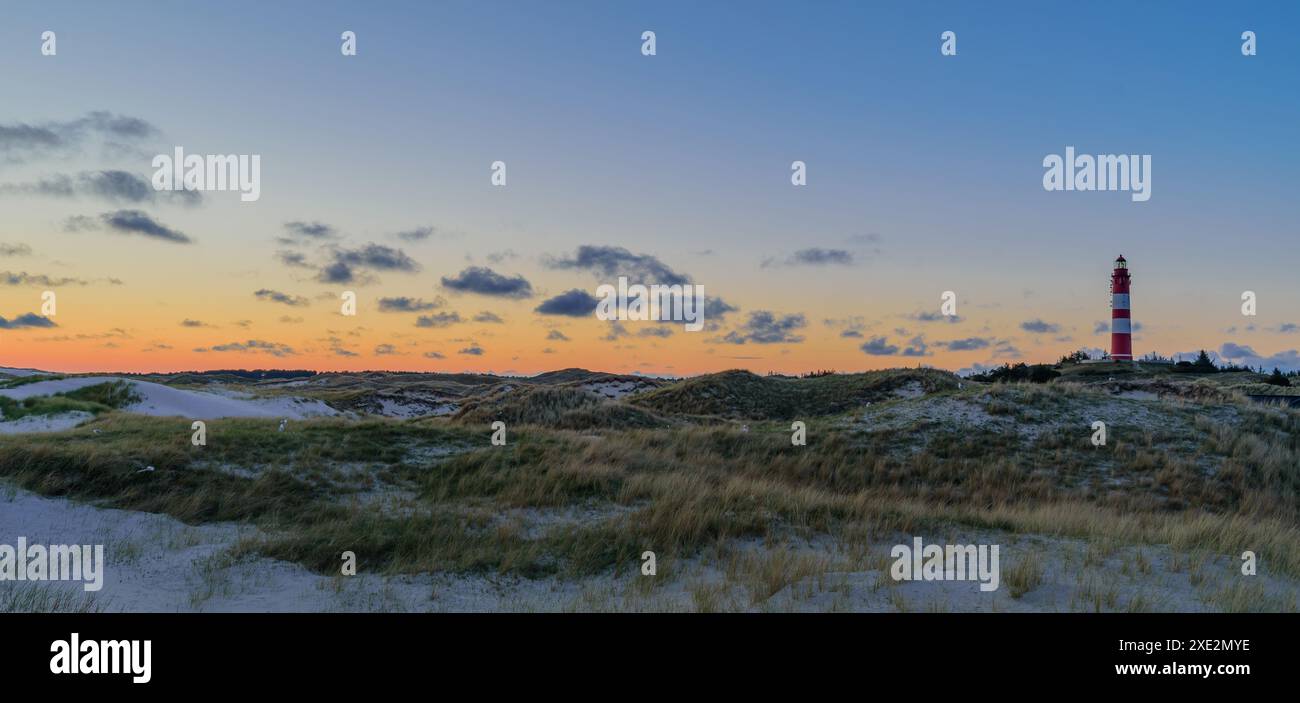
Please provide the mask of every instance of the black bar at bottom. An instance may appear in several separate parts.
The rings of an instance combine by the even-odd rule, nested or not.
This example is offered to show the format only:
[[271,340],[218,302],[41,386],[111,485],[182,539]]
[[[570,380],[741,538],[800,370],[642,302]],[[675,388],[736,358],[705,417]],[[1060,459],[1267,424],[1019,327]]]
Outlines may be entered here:
[[[511,687],[533,696],[560,683],[582,689],[604,682],[616,687],[591,689],[609,693],[640,689],[685,692],[685,676],[720,691],[774,685],[850,685],[862,692],[884,693],[888,683],[971,692],[992,686],[1040,683],[1060,692],[1088,689],[1177,688],[1287,686],[1298,670],[1292,638],[1300,622],[1297,615],[875,614],[811,615],[649,615],[195,614],[13,614],[0,616],[0,670],[6,685],[28,681],[51,693],[77,688],[165,689],[191,693],[248,692],[253,682],[281,681],[298,693],[313,689],[329,692],[410,686],[436,695],[452,695],[458,686],[489,687],[498,696]],[[70,642],[74,632],[79,642],[149,640],[149,682],[134,684],[132,674],[52,673],[52,642]],[[1154,666],[1143,672],[1117,673],[1117,666]]]

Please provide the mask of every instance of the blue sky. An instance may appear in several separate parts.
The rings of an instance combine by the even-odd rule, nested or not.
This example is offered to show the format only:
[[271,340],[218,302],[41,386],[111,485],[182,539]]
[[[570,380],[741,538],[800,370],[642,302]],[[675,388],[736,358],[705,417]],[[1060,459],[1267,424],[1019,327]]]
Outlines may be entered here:
[[[531,278],[543,296],[594,282],[560,275],[538,263],[586,244],[620,246],[684,270],[741,309],[730,325],[757,309],[807,317],[805,342],[744,350],[756,367],[887,365],[913,361],[866,356],[849,342],[840,349],[826,319],[867,318],[871,334],[942,339],[898,319],[935,306],[942,290],[956,290],[972,312],[961,334],[1010,340],[1027,360],[1046,360],[1074,348],[1106,346],[1091,324],[1103,318],[1109,261],[1122,252],[1134,264],[1134,314],[1148,330],[1136,350],[1171,353],[1232,342],[1269,357],[1300,346],[1300,335],[1266,332],[1300,320],[1295,163],[1300,155],[1300,11],[1294,3],[699,3],[564,2],[546,3],[197,3],[7,3],[0,33],[0,125],[73,119],[95,109],[140,117],[160,130],[151,148],[263,155],[263,198],[253,207],[214,197],[200,211],[168,214],[204,246],[195,286],[216,286],[236,275],[275,280],[308,296],[323,293],[274,264],[275,237],[286,220],[326,221],[359,244],[416,226],[435,226],[443,237],[412,253],[424,267],[423,279],[385,277],[374,294],[427,294],[437,279],[496,252],[513,252],[504,269]],[[149,270],[193,266],[196,258],[145,246],[114,270],[98,272],[58,227],[68,203],[30,202],[0,198],[9,226],[0,239],[20,241],[85,275],[120,276],[150,297]],[[1144,204],[1112,193],[1048,193],[1041,188],[1042,158],[1071,144],[1081,152],[1153,154],[1153,198]],[[59,171],[116,167],[147,171],[147,162],[88,150],[46,161],[0,162],[0,181],[20,181]],[[701,346],[627,348],[617,347],[618,364],[679,371]],[[805,247],[852,250],[855,264],[842,268],[763,267]],[[1059,339],[1024,339],[1018,321],[1049,319],[1063,328]],[[1260,293],[1260,318],[1244,321],[1237,310],[1243,289]],[[491,188],[487,165],[498,158],[509,165],[509,188]],[[929,360],[950,367],[1000,362],[975,353]],[[358,33],[358,57],[343,58],[337,51],[343,29]],[[490,361],[498,371],[539,351],[520,347]],[[789,163],[808,163],[809,187],[790,187]],[[39,56],[39,34],[57,31],[58,57]],[[940,32],[957,32],[958,56],[939,55]],[[1259,55],[1242,57],[1240,33],[1258,32]],[[657,32],[658,56],[640,55],[640,33]],[[32,307],[16,298],[0,316]],[[212,296],[177,293],[190,306]],[[540,323],[521,308],[517,324]]]

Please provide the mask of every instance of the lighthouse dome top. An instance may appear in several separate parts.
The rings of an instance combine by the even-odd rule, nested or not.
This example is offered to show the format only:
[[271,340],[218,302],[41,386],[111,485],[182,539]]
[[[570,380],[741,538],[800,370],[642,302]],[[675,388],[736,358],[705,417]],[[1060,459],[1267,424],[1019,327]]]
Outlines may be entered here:
[[1125,268],[1127,267],[1125,258],[1121,254],[1115,261],[1115,268]]

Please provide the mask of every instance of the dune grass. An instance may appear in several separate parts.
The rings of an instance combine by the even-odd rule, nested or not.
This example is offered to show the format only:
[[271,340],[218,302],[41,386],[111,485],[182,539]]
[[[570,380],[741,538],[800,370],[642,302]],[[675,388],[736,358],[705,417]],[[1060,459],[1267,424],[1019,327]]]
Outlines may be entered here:
[[[532,576],[634,572],[647,548],[666,558],[685,558],[744,539],[781,540],[829,535],[843,545],[958,526],[1113,543],[1159,545],[1231,555],[1253,549],[1277,572],[1300,577],[1297,489],[1300,478],[1300,413],[1242,405],[1218,410],[1193,403],[1147,406],[1102,397],[1086,389],[1015,385],[957,390],[938,383],[944,397],[983,408],[989,418],[1021,416],[1010,427],[1037,427],[1033,436],[922,419],[900,430],[863,427],[854,415],[809,417],[808,446],[791,446],[788,422],[756,420],[746,432],[733,423],[646,428],[510,426],[507,446],[491,447],[485,417],[412,421],[321,419],[293,422],[281,433],[275,420],[226,420],[209,422],[207,447],[193,447],[188,420],[110,414],[68,433],[20,436],[0,446],[0,475],[32,491],[171,515],[191,523],[234,520],[257,524],[264,533],[240,543],[238,552],[296,561],[320,573],[337,573],[341,551],[355,551],[364,569],[386,573],[487,572]],[[1104,401],[1147,422],[1123,429],[1104,451],[1090,446],[1088,424],[1047,422]],[[362,490],[318,477],[322,466],[356,465],[370,483],[408,493],[409,511],[391,513],[360,499]],[[604,517],[555,525],[530,535],[498,517],[511,509],[552,510],[588,505],[620,507]],[[806,563],[749,563],[749,589],[760,601],[810,575]],[[1033,589],[1040,567],[1027,560],[1014,564],[1010,583],[1022,594]],[[1109,606],[1092,586],[1080,591],[1080,605]],[[715,608],[720,595],[702,587],[695,595],[701,608]],[[901,410],[914,401],[890,400]]]
[[[70,412],[88,412],[96,415],[115,409],[123,408],[138,400],[128,383],[121,381],[114,381],[84,387],[71,391],[50,395],[29,397],[21,400],[0,396],[0,412],[5,420],[14,420],[29,416],[47,416]],[[40,380],[52,380],[47,377]]]

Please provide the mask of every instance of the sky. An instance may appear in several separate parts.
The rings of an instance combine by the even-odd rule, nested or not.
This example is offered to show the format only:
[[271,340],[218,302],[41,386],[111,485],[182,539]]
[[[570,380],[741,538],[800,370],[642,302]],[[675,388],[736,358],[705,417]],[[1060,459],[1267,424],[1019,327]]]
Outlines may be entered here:
[[[1277,3],[581,2],[549,2],[5,3],[0,44],[0,365],[74,372],[283,368],[531,373],[576,366],[612,372],[683,376],[735,368],[786,373],[924,366],[968,370],[1109,348],[1109,276],[1115,256],[1125,255],[1133,277],[1134,354],[1186,354],[1203,348],[1237,364],[1300,369],[1300,197],[1300,5]],[[654,321],[603,322],[577,302],[622,274],[641,284],[681,281],[703,286],[709,304],[703,331]],[[1151,199],[1136,203],[1124,192],[1045,191],[1043,158],[1072,146],[1080,154],[1151,155]],[[244,203],[237,192],[153,190],[153,159],[178,147],[191,154],[259,155],[260,199]],[[956,317],[939,315],[944,291],[956,293]],[[944,31],[956,33],[956,55],[940,53]],[[1256,32],[1257,54],[1242,55],[1244,31]],[[356,35],[356,56],[340,52],[345,30]],[[806,186],[791,183],[794,161],[806,164]],[[343,292],[356,294],[356,315],[343,315]],[[655,32],[655,55],[642,54],[644,31]],[[496,161],[506,164],[506,185],[491,183]],[[1256,315],[1241,312],[1245,291],[1255,293]],[[45,31],[55,32],[55,55],[42,55]]]

